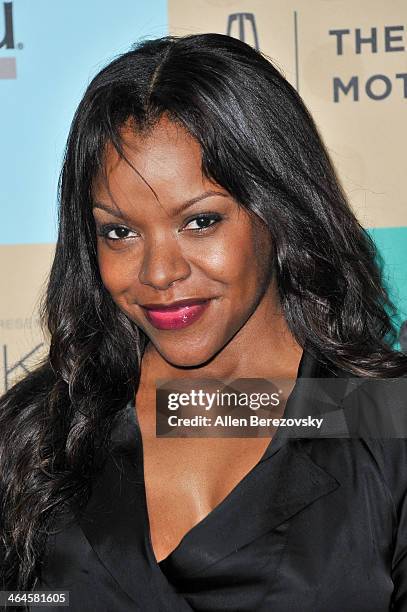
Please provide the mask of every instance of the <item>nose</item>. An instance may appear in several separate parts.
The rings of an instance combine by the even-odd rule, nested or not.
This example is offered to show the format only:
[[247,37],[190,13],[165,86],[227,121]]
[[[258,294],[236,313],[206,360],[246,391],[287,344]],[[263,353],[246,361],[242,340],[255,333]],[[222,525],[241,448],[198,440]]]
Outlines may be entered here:
[[142,265],[139,274],[139,279],[142,284],[148,285],[156,289],[162,290],[166,289],[177,281],[185,279],[190,275],[191,271],[190,265],[185,258],[179,245],[175,237],[169,237],[168,235],[159,240],[155,239],[149,243],[145,242],[145,246]]

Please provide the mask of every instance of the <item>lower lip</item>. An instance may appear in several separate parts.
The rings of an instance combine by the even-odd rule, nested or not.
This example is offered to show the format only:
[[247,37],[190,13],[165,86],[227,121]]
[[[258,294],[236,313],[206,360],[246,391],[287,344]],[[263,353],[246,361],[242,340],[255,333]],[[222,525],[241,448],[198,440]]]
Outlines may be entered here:
[[146,316],[149,321],[155,328],[165,330],[182,329],[191,325],[201,317],[207,308],[211,300],[207,300],[207,301],[200,303],[188,305],[183,307],[160,310],[145,309]]

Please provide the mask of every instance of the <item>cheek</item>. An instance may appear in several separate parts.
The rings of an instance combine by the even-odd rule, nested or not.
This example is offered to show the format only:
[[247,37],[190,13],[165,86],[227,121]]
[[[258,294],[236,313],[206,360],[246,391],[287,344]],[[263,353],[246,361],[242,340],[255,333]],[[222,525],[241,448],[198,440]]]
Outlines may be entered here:
[[273,242],[270,234],[270,230],[262,223],[259,222],[252,227],[251,254],[253,265],[257,272],[257,275],[261,278],[268,277],[271,275],[274,263],[273,250]]
[[271,246],[269,234],[262,230],[257,230],[248,223],[244,225],[237,225],[230,231],[219,236],[210,245],[206,242],[205,247],[199,257],[199,267],[206,271],[206,275],[218,280],[236,291],[246,292],[255,290],[258,284],[263,282],[269,273],[271,261]]
[[126,290],[131,282],[131,272],[129,268],[129,264],[124,256],[120,256],[116,253],[112,253],[108,248],[102,246],[98,248],[98,259],[99,269],[103,284],[110,293],[114,296]]

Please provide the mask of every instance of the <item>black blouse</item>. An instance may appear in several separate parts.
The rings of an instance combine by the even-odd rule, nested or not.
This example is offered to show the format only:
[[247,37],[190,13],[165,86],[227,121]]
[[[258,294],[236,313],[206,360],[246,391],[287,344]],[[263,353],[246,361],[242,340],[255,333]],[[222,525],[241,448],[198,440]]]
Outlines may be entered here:
[[[257,464],[213,511],[186,533],[176,548],[165,560],[157,564],[151,542],[144,481],[142,440],[134,407],[130,402],[124,410],[112,435],[114,446],[83,514],[48,538],[41,583],[36,584],[36,590],[65,590],[70,592],[70,610],[74,612],[185,612],[189,611],[234,612],[378,612],[407,610],[407,447],[405,439],[317,438],[288,438],[276,435]],[[298,389],[300,379],[305,377],[326,378],[333,374],[305,351],[300,364],[297,382],[286,406],[286,415],[301,409],[308,413]],[[346,384],[324,392],[325,410],[337,415],[346,393]],[[33,611],[44,612],[50,608],[32,607]]]

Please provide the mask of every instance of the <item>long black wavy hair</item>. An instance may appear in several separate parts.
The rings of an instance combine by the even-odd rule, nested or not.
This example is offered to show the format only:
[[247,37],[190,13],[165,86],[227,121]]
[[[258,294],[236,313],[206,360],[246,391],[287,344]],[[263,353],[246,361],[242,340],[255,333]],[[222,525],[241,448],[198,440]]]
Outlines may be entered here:
[[120,129],[130,117],[139,134],[151,129],[164,114],[185,127],[201,146],[203,173],[226,189],[239,204],[266,222],[272,237],[279,295],[286,321],[297,342],[330,366],[360,376],[395,377],[406,373],[407,357],[391,349],[395,334],[392,318],[394,311],[383,284],[375,246],[350,209],[314,123],[297,92],[264,55],[237,39],[214,33],[143,41],[101,70],[88,87],[74,117],[67,144],[59,188],[59,230],[54,260],[41,310],[44,329],[50,336],[50,352],[37,368],[10,389],[0,401],[0,441],[1,543],[3,558],[3,584],[10,588],[31,589],[40,572],[47,532],[55,514],[89,499],[92,480],[102,465],[114,420],[137,391],[141,358],[149,338],[114,304],[99,275],[91,195],[93,179],[103,168],[106,143],[111,142],[121,153]]

